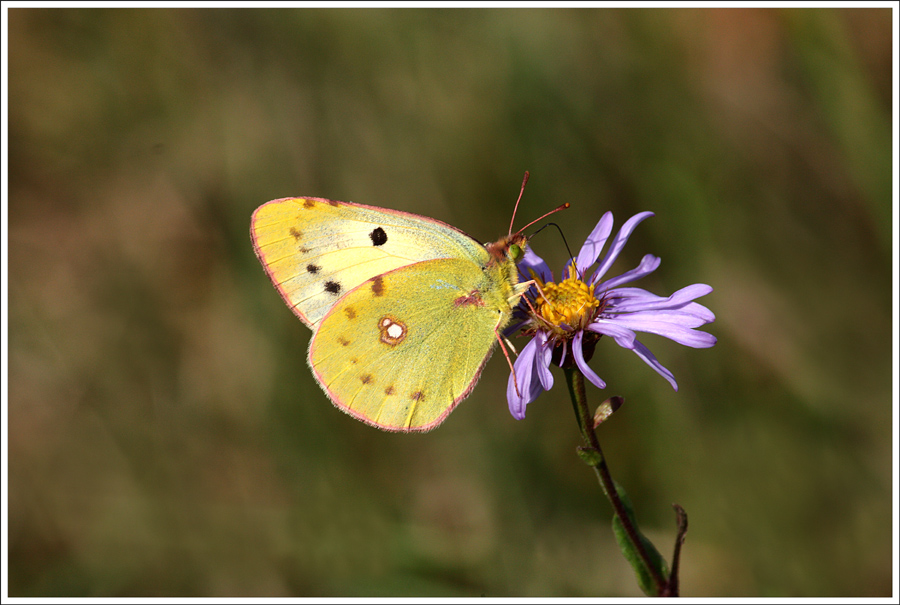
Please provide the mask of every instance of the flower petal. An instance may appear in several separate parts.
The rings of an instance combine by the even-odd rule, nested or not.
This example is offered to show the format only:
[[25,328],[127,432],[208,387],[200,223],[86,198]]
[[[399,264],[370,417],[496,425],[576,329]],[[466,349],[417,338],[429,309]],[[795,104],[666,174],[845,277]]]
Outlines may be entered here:
[[609,336],[615,339],[616,343],[623,348],[633,349],[636,336],[632,330],[619,325],[613,320],[599,319],[587,326],[587,329],[596,333]]
[[637,267],[605,282],[598,284],[595,288],[595,292],[600,293],[607,291],[629,282],[635,281],[655,271],[662,260],[658,257],[649,254],[644,256]]
[[707,284],[694,284],[681,289],[668,297],[660,297],[640,288],[618,288],[607,292],[607,299],[616,312],[622,313],[661,309],[677,309],[680,314],[688,314],[693,315],[707,323],[716,320],[714,315],[705,306],[690,302],[713,291]]
[[[575,267],[580,271],[580,275],[583,280],[586,274],[586,270],[596,262],[612,230],[613,224],[613,217],[612,213],[608,211],[602,217],[584,243],[575,261]],[[571,268],[571,261],[567,264],[567,268]]]
[[592,370],[584,360],[582,346],[584,331],[580,329],[574,336],[572,347],[572,351],[577,367],[584,375],[591,382],[597,387],[602,389],[606,387],[606,383]]
[[634,331],[653,333],[663,336],[683,345],[695,348],[705,348],[713,346],[717,341],[713,335],[693,329],[682,324],[678,315],[655,315],[662,312],[651,311],[644,313],[636,313],[617,316],[613,318],[605,318],[606,321]]
[[642,212],[630,218],[622,227],[615,237],[607,253],[602,262],[591,278],[591,283],[595,285],[615,261],[636,226],[645,219],[655,215],[651,212]]
[[[611,321],[616,321],[628,319],[634,321],[641,320],[645,320],[653,322],[665,322],[677,325],[684,328],[697,328],[709,323],[709,320],[698,311],[694,312],[695,307],[691,306],[684,310],[680,309],[668,309],[640,311],[625,314],[614,312],[605,315],[605,317]],[[695,306],[705,310],[703,306],[697,305]]]
[[535,367],[543,390],[548,391],[552,389],[554,380],[549,368],[552,358],[553,347],[548,342],[548,337],[545,332],[539,331],[535,337],[539,342],[538,346],[539,350],[535,360]]
[[653,354],[643,344],[636,340],[634,341],[634,352],[649,365],[668,381],[672,386],[675,391],[677,391],[678,387],[673,374],[659,362]]
[[[523,348],[514,364],[514,373],[511,373],[508,380],[507,397],[510,411],[513,417],[520,420],[525,418],[525,409],[528,403],[533,402],[542,391],[540,383],[534,370],[535,364],[540,362],[536,359],[539,349],[538,342],[535,337]],[[518,384],[518,392],[515,388]]]
[[509,338],[510,337],[521,328],[528,323],[528,320],[524,318],[517,318],[514,311],[513,317],[513,321],[510,325],[503,329],[501,333],[503,337]]
[[524,281],[532,279],[529,270],[531,270],[546,283],[554,280],[553,275],[549,267],[543,259],[533,252],[530,247],[526,247],[524,256],[517,264],[520,274],[524,277]]

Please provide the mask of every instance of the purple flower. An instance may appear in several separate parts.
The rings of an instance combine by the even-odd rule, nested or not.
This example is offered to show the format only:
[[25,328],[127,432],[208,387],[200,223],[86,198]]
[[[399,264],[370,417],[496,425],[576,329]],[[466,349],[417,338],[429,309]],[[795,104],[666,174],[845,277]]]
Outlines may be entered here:
[[600,337],[605,335],[613,338],[618,345],[633,351],[677,389],[675,378],[637,338],[635,332],[647,332],[661,335],[681,344],[696,348],[712,347],[716,342],[716,337],[695,329],[715,320],[714,314],[705,307],[692,301],[711,292],[713,288],[704,284],[689,285],[668,297],[661,297],[639,288],[622,286],[652,273],[661,264],[658,257],[646,255],[634,269],[603,281],[603,277],[617,258],[634,228],[654,213],[642,212],[630,218],[611,241],[606,254],[591,275],[587,272],[597,261],[612,232],[613,216],[609,211],[601,219],[582,247],[577,257],[567,263],[560,282],[556,282],[546,263],[529,249],[519,264],[520,271],[535,282],[516,310],[517,322],[510,331],[521,329],[524,334],[533,336],[519,354],[508,384],[507,395],[511,414],[518,419],[524,419],[526,405],[535,400],[540,393],[551,388],[554,381],[549,369],[551,361],[563,367],[574,365],[599,389],[607,385],[587,364]]

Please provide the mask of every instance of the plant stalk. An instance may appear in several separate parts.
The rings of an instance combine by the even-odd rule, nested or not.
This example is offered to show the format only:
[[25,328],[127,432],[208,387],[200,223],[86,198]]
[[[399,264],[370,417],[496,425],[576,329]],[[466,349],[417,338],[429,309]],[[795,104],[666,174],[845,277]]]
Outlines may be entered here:
[[620,498],[608,468],[593,426],[593,417],[590,412],[587,403],[583,374],[573,367],[564,370],[574,409],[582,435],[589,448],[597,453],[598,462],[592,465],[602,488],[624,528],[629,540],[651,576],[656,588],[656,595],[662,595],[666,589],[667,580],[658,573],[640,539],[637,531],[632,523]]

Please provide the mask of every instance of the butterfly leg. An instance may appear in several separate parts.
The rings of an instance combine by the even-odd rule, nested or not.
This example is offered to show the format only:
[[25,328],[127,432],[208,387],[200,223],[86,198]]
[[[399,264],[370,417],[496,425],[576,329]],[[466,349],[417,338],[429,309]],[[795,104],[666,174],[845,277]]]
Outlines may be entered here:
[[516,392],[519,397],[521,397],[521,393],[518,387],[515,370],[514,367],[504,343],[504,339],[499,333],[495,326],[494,332],[510,368],[512,375]]

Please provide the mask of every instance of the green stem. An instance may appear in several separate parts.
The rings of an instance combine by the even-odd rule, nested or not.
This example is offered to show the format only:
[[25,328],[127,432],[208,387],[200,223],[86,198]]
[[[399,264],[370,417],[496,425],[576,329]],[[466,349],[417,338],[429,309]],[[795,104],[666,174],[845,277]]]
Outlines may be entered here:
[[657,595],[662,595],[666,588],[668,582],[658,572],[644,546],[635,527],[632,523],[620,498],[608,468],[593,426],[593,418],[588,408],[583,374],[574,367],[564,369],[565,374],[576,417],[584,439],[590,449],[597,453],[597,462],[592,464],[601,486],[623,526],[629,541],[653,579]]

